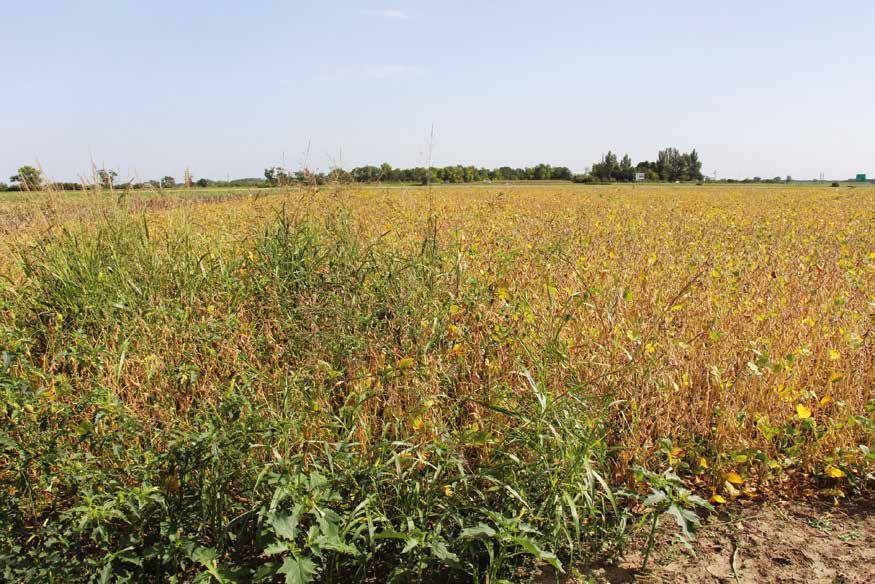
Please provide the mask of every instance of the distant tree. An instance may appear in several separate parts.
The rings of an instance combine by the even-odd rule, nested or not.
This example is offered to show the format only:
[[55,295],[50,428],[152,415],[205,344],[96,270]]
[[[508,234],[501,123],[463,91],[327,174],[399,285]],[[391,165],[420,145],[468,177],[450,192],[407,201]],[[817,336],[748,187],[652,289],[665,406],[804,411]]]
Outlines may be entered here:
[[201,178],[195,183],[197,187],[201,188],[205,188],[209,186],[209,180],[205,178]]
[[460,165],[453,166],[450,166],[438,169],[437,176],[440,181],[452,183],[460,183],[464,182],[464,168]]
[[607,154],[603,156],[602,160],[600,162],[593,164],[591,172],[592,176],[596,179],[603,182],[607,182],[615,180],[618,178],[619,170],[619,164],[616,156],[610,149]]
[[532,168],[531,172],[529,173],[532,180],[550,180],[552,176],[552,167],[547,164],[541,163]]
[[683,155],[685,156],[687,180],[694,180],[701,181],[704,177],[701,171],[702,164],[698,157],[698,152],[694,149],[689,154]]
[[268,187],[269,186],[286,186],[296,181],[303,182],[307,173],[303,171],[294,174],[289,170],[277,166],[264,169],[264,176]]
[[684,162],[679,151],[675,148],[670,147],[659,151],[657,161],[657,169],[661,180],[673,182],[684,179],[685,173]]
[[9,188],[7,184],[3,182],[0,182],[0,192],[4,192],[8,190],[8,188]]
[[[701,162],[695,149],[688,153],[682,153],[675,148],[670,147],[659,151],[656,162],[642,161],[635,165],[627,153],[618,163],[615,153],[610,151],[602,157],[601,161],[594,164],[589,172],[584,174],[592,177],[591,181],[609,182],[614,181],[634,181],[637,173],[643,173],[648,181],[702,181],[704,177],[701,172]],[[575,180],[580,182],[582,178],[578,176]]]
[[118,174],[115,170],[100,169],[96,171],[96,176],[98,184],[101,188],[112,189],[114,184],[114,181]]
[[83,190],[83,185],[79,183],[71,182],[62,182],[58,183],[52,183],[51,187],[57,190],[70,191],[78,191]]
[[37,191],[41,189],[42,181],[41,172],[37,169],[28,165],[26,165],[19,168],[17,174],[10,177],[10,181],[18,183],[21,190],[30,191]]
[[616,155],[610,151],[609,151],[605,158],[605,165],[608,172],[607,176],[608,180],[614,180],[618,174],[619,168],[619,164]]
[[350,174],[353,180],[357,182],[366,183],[376,182],[376,181],[380,180],[382,172],[380,167],[369,165],[367,166],[353,168]]
[[327,182],[338,183],[348,183],[352,181],[352,177],[351,173],[339,167],[336,167],[331,169],[326,178]]
[[170,188],[175,188],[176,184],[175,178],[171,176],[165,176],[161,179],[160,184],[161,188],[167,189]]
[[413,169],[413,174],[414,182],[416,182],[423,185],[436,183],[442,180],[439,175],[439,170],[434,168],[416,167],[418,168]]
[[555,180],[572,180],[572,174],[569,168],[564,166],[559,166],[557,167],[553,167],[552,172],[552,178]]
[[[656,162],[641,161],[636,166],[627,153],[621,160],[611,150],[598,162],[581,175],[576,175],[567,167],[542,163],[526,168],[503,166],[493,169],[460,164],[428,169],[423,167],[407,168],[394,168],[386,161],[378,166],[369,165],[353,168],[348,174],[352,181],[361,183],[388,182],[411,182],[423,184],[441,182],[457,184],[489,180],[503,181],[520,180],[573,180],[579,182],[585,179],[589,182],[634,181],[636,172],[643,172],[648,180],[702,180],[701,163],[695,150],[688,153],[680,153],[676,148],[668,148],[660,152]],[[293,173],[276,166],[264,169],[265,180],[261,182],[257,179],[237,179],[233,181],[210,182],[217,186],[276,186],[295,182],[309,185],[322,184],[326,181],[347,180],[347,173],[340,173],[334,168],[328,174],[314,173],[303,169]]]
[[619,179],[626,182],[630,182],[634,180],[635,176],[635,170],[632,164],[631,159],[628,154],[624,154],[619,166]]

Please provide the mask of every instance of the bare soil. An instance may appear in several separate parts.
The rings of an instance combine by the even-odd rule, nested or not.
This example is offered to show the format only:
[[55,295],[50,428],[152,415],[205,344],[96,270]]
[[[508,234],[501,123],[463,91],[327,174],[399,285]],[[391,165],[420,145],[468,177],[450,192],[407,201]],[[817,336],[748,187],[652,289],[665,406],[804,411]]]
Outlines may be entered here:
[[646,573],[641,572],[644,541],[629,547],[629,552],[617,565],[602,566],[585,575],[571,578],[568,583],[672,582],[693,583],[709,582],[744,583],[764,582],[809,583],[875,583],[875,503],[869,502],[841,505],[783,503],[737,509],[724,516],[716,516],[699,531],[693,544],[694,555],[674,540],[673,522],[669,519],[663,521]]

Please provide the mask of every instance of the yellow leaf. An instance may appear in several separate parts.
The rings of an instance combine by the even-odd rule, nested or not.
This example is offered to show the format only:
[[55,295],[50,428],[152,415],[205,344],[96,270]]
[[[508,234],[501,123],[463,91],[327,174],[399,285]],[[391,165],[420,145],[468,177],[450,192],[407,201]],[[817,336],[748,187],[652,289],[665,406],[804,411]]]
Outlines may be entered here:
[[841,354],[838,350],[834,349],[830,349],[829,352],[829,359],[833,361],[837,361],[841,358]]
[[415,361],[412,357],[407,357],[400,359],[396,364],[397,369],[408,369],[413,366]]
[[826,406],[833,402],[832,398],[828,396],[825,396],[820,399],[820,406]]
[[421,417],[417,416],[413,421],[412,426],[415,431],[418,431],[422,429],[424,425],[423,419]]
[[810,418],[812,413],[810,409],[802,404],[797,404],[796,409],[797,415],[799,419],[805,419]]
[[452,496],[454,492],[452,488],[449,485],[445,485],[443,489],[445,496],[449,497]]
[[825,471],[828,476],[832,478],[836,478],[836,479],[845,477],[845,473],[840,469],[832,465],[826,467]]
[[699,461],[699,463],[700,467],[704,469],[708,469],[709,467],[708,461],[703,457],[701,457]]
[[725,480],[733,484],[740,485],[745,481],[737,472],[730,471],[724,475]]
[[684,453],[683,449],[679,448],[680,447],[675,447],[670,451],[669,456],[670,458],[675,459],[680,459],[683,455]]
[[725,498],[718,494],[714,494],[710,499],[711,503],[724,504],[727,502]]

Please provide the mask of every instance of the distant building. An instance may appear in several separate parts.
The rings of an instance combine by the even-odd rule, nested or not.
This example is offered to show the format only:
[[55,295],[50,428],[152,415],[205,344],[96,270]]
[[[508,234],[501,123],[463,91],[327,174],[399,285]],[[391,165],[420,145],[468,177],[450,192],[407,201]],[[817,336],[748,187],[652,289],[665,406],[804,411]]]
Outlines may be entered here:
[[642,172],[636,172],[635,175],[635,181],[637,182],[641,182],[645,181],[646,177],[646,174]]

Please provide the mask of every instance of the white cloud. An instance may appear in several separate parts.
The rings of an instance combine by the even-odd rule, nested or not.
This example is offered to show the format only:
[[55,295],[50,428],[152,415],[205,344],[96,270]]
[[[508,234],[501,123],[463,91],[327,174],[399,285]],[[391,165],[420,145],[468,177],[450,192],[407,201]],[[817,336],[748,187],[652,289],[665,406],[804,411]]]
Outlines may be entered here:
[[361,65],[338,67],[332,70],[320,74],[316,76],[316,80],[327,81],[370,80],[383,80],[393,78],[413,76],[419,75],[425,72],[424,68],[418,65],[384,64],[370,64],[368,65]]
[[396,9],[383,9],[379,10],[370,10],[364,11],[364,13],[373,16],[378,16],[390,20],[405,20],[409,18],[407,14],[404,11]]

